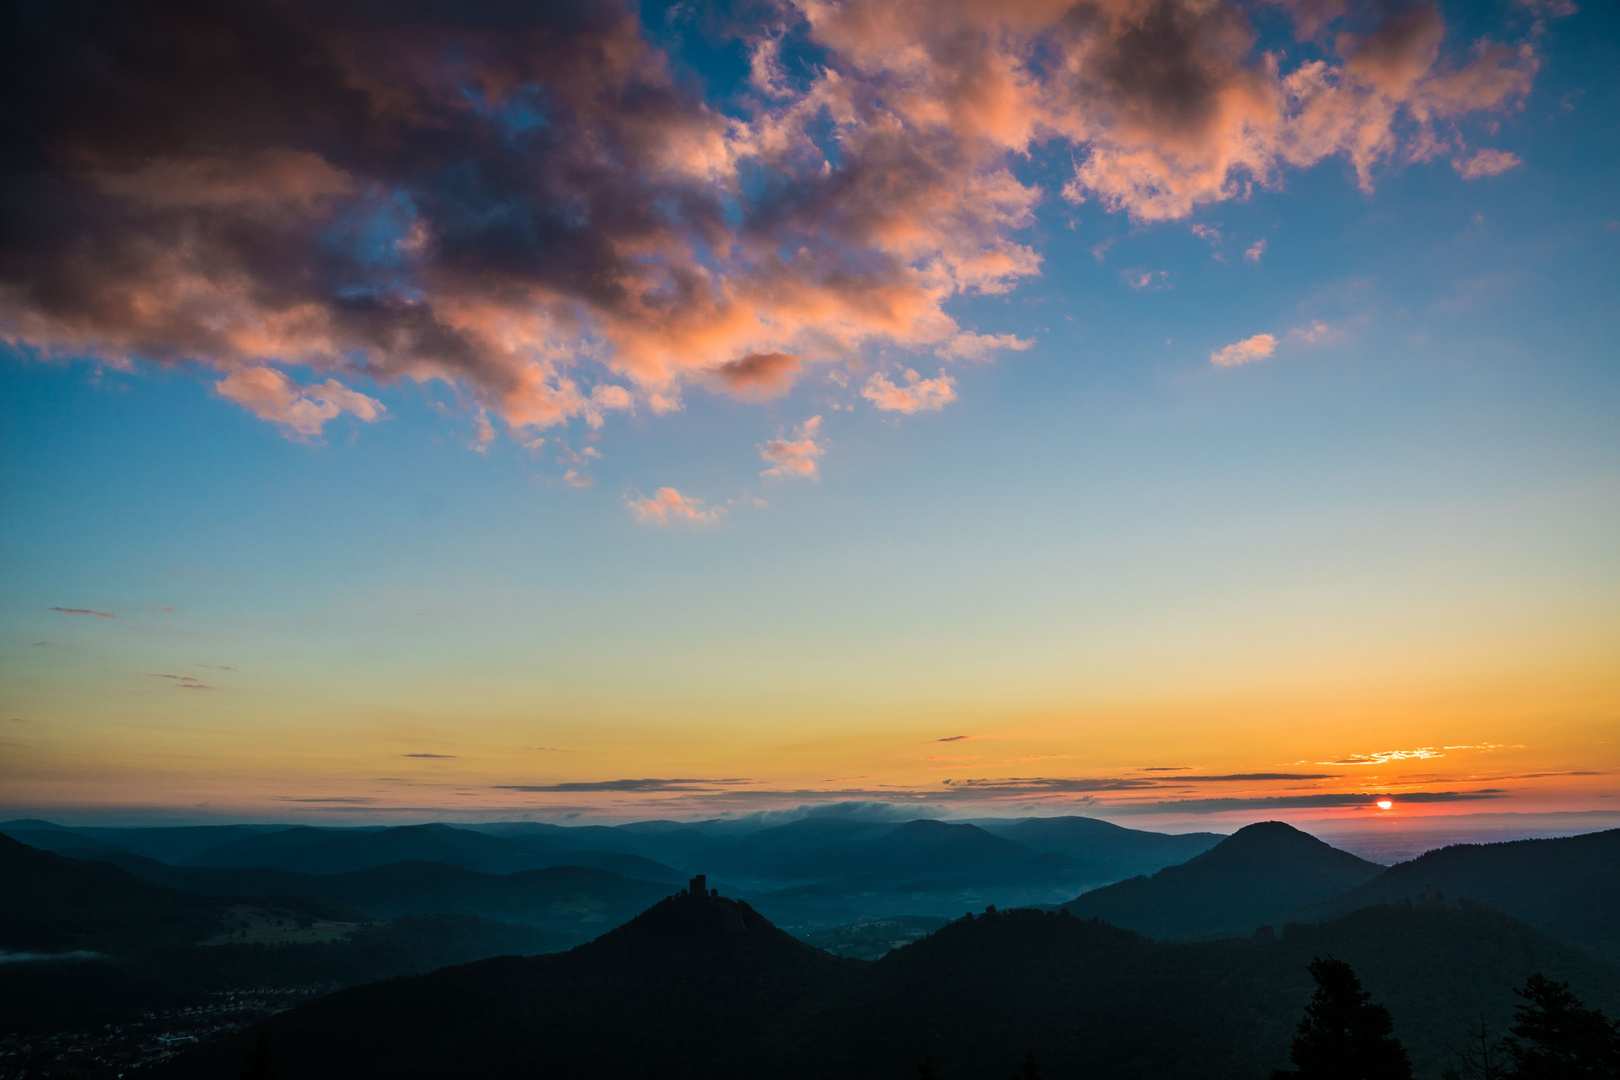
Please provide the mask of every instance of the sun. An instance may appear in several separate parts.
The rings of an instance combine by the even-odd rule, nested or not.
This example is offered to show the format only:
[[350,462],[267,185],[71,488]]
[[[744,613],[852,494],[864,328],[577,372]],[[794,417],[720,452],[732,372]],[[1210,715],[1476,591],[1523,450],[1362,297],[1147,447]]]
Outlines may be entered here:
[[1389,799],[1381,799],[1376,802],[1377,807],[1382,810],[1387,810],[1391,809],[1393,805],[1393,801]]

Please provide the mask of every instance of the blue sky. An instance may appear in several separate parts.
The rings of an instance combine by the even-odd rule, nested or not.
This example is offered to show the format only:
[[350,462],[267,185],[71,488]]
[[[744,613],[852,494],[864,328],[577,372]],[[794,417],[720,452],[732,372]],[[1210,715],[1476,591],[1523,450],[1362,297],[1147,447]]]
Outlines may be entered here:
[[[1475,37],[1532,41],[1538,63],[1531,92],[1458,121],[1468,145],[1512,152],[1519,165],[1466,181],[1448,155],[1380,164],[1366,193],[1341,154],[1164,221],[1057,195],[1086,143],[1051,142],[1009,160],[1019,180],[1042,190],[1031,221],[1005,234],[1041,258],[1002,295],[952,295],[943,307],[962,329],[1033,342],[977,362],[882,339],[812,369],[784,396],[747,401],[690,376],[676,412],[647,403],[525,431],[509,424],[478,383],[377,378],[329,360],[276,365],[299,387],[333,376],[386,409],[371,423],[345,413],[304,434],[222,397],[218,357],[85,356],[16,316],[1,362],[0,662],[15,808],[199,805],[261,817],[287,798],[349,798],[362,810],[577,811],[578,799],[515,807],[490,791],[517,783],[671,775],[755,780],[759,805],[851,790],[928,794],[948,768],[976,778],[1122,775],[1153,763],[1257,770],[1402,747],[1446,746],[1450,771],[1337,777],[1337,789],[1473,790],[1507,773],[1603,773],[1516,783],[1499,796],[1526,810],[1603,809],[1613,787],[1620,512],[1616,283],[1620,276],[1616,19],[1599,4],[1530,32],[1525,12],[1446,8],[1445,55],[1465,59]],[[937,411],[883,412],[859,392],[878,373],[904,388],[905,369],[953,380],[954,398]],[[814,479],[769,479],[760,449],[816,416]],[[716,519],[643,521],[634,505],[668,486]],[[1211,364],[1211,353],[1263,333],[1277,339],[1271,355],[1233,368]],[[938,765],[926,742],[966,731],[999,748]],[[691,39],[687,58],[728,86],[746,41],[720,61]],[[411,795],[381,783],[388,762],[415,751],[448,755],[412,761]],[[732,806],[719,790],[648,809],[697,814]],[[580,388],[613,382],[612,372],[580,364]],[[639,809],[623,800],[584,807],[610,815]],[[209,688],[183,695],[172,674]]]

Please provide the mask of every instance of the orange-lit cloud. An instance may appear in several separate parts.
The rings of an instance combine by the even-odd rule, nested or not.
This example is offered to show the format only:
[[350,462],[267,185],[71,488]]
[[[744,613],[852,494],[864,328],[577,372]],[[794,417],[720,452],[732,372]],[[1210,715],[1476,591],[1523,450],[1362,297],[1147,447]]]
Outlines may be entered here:
[[903,373],[904,385],[897,385],[881,374],[872,375],[860,393],[882,411],[894,411],[910,414],[922,411],[938,411],[955,398],[954,379],[943,372],[933,379],[924,379],[914,370],[908,369]]
[[652,496],[640,496],[626,501],[638,521],[645,524],[666,525],[674,521],[708,522],[716,520],[724,510],[719,507],[706,508],[701,500],[686,496],[673,487],[662,487]]
[[795,477],[815,479],[817,475],[816,459],[825,454],[825,447],[815,441],[821,424],[821,416],[814,416],[797,427],[796,438],[771,440],[760,449],[761,457],[771,463],[771,467],[761,472],[761,476],[776,479]]
[[[1012,166],[1037,145],[1067,145],[1078,161],[1061,194],[1148,222],[1177,219],[1334,156],[1348,161],[1368,191],[1380,170],[1449,151],[1461,116],[1516,108],[1541,63],[1534,42],[1484,41],[1454,57],[1436,8],[1291,0],[1297,34],[1321,55],[1301,60],[1258,50],[1248,14],[1225,0],[842,0],[801,0],[781,9],[779,30],[750,39],[750,92],[728,113],[699,98],[626,7],[587,4],[562,18],[546,7],[427,6],[372,21],[326,4],[172,8],[164,45],[125,49],[123,18],[49,12],[10,28],[34,104],[14,135],[28,169],[7,174],[32,223],[0,264],[0,338],[49,356],[84,355],[117,364],[197,362],[217,373],[219,394],[305,440],[342,413],[375,421],[383,406],[354,383],[444,380],[522,440],[574,419],[599,427],[612,411],[680,409],[682,387],[696,381],[751,400],[784,394],[808,370],[885,350],[971,360],[1029,346],[1026,338],[963,330],[948,309],[957,297],[1004,293],[1040,270],[1041,258],[1021,234],[1050,193],[1020,179]],[[949,376],[898,386],[879,375],[864,392],[882,410],[935,409],[956,395]],[[813,68],[784,63],[781,35],[803,32],[821,53]],[[1464,177],[1499,173],[1512,155],[1482,150],[1456,165]],[[305,386],[281,369],[311,367],[318,381]],[[486,418],[473,443],[484,447],[497,429]]]
[[1523,163],[1515,153],[1487,148],[1478,150],[1472,156],[1455,158],[1451,164],[1464,179],[1469,180],[1498,175]]
[[281,371],[267,366],[245,366],[234,369],[216,384],[216,390],[222,396],[246,408],[262,419],[274,422],[299,436],[310,437],[318,435],[326,422],[345,412],[350,413],[366,422],[374,422],[385,409],[379,401],[345,387],[333,378],[315,386],[300,386]]
[[1244,365],[1270,357],[1275,351],[1277,340],[1273,334],[1262,333],[1213,351],[1208,359],[1217,367],[1231,367]]

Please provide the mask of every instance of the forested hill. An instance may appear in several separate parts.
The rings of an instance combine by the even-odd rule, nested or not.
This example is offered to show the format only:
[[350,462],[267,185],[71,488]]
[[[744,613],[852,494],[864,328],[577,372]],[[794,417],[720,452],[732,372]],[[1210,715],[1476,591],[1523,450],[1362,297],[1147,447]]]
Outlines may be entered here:
[[1337,849],[1282,822],[1265,822],[1247,826],[1200,855],[1148,877],[1139,877],[1088,892],[1063,906],[1073,914],[1096,918],[1155,937],[1194,938],[1252,934],[1262,924],[1280,925],[1298,908],[1338,896],[1378,875],[1384,868]]
[[[963,918],[875,963],[837,959],[783,935],[744,904],[677,896],[591,944],[561,955],[498,959],[346,991],[272,1019],[264,1028],[281,1074],[314,1080],[653,1077],[895,1078],[913,1075],[926,1054],[934,1057],[942,1080],[1012,1076],[1027,1048],[1047,1065],[1042,1075],[1151,1080],[1250,1080],[1281,1064],[1311,985],[1304,966],[1317,955],[1333,954],[1354,964],[1375,996],[1388,1005],[1422,1075],[1439,1075],[1447,1039],[1482,1014],[1498,1025],[1510,1014],[1514,987],[1537,970],[1568,981],[1592,1004],[1620,1007],[1620,970],[1486,908],[1437,904],[1381,906],[1321,926],[1293,927],[1276,939],[1165,944],[1070,914],[1020,910]],[[234,1075],[253,1040],[245,1037],[197,1051],[163,1075],[198,1079]]]

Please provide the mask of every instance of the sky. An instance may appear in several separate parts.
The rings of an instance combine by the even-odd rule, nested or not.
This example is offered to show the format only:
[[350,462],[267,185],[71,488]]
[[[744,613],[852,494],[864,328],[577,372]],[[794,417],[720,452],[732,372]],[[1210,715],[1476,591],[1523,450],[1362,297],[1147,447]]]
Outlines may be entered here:
[[70,822],[696,819],[860,799],[951,817],[1082,813],[1149,828],[1219,828],[1270,817],[1333,828],[1620,821],[1620,15],[1600,2],[1362,3],[1351,0],[747,0],[718,4],[213,4],[154,0],[7,8],[0,116],[0,813]]

